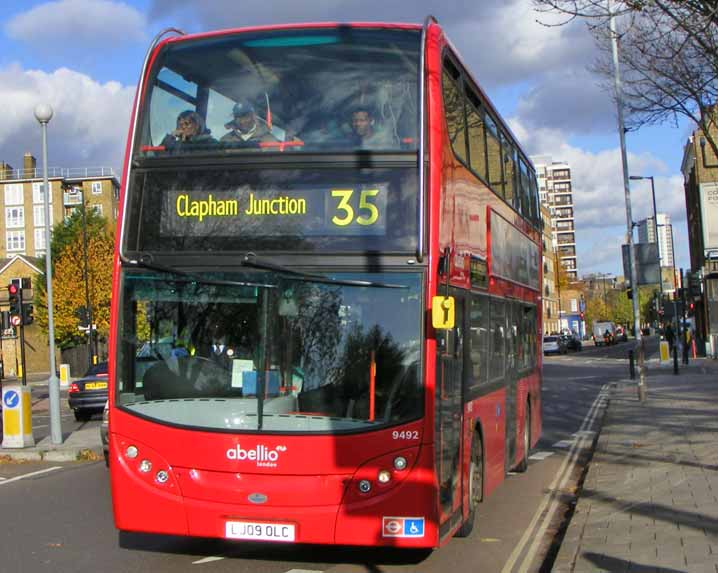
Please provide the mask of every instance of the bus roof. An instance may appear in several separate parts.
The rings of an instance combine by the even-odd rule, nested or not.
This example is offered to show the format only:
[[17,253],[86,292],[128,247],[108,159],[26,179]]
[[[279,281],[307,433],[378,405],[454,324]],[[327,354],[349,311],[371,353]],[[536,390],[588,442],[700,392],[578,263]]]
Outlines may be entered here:
[[316,22],[314,23],[295,23],[275,25],[265,25],[237,28],[230,28],[169,37],[158,45],[158,47],[166,43],[209,38],[227,35],[256,32],[279,30],[295,30],[325,28],[347,27],[356,28],[382,28],[393,29],[422,30],[421,24],[401,23],[373,22]]

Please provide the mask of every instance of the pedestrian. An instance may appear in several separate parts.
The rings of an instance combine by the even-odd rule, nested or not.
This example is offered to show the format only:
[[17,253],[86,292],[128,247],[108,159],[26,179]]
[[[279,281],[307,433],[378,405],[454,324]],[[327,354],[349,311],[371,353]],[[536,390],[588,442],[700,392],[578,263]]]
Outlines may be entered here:
[[664,334],[665,339],[668,343],[669,347],[669,354],[672,354],[673,350],[674,340],[675,336],[671,325],[670,323],[665,327]]

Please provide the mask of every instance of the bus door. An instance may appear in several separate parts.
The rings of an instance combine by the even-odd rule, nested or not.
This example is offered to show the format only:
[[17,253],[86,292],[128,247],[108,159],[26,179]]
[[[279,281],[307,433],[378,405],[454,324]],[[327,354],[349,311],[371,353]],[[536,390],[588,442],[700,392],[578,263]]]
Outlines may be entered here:
[[516,452],[516,397],[519,367],[517,361],[517,354],[520,314],[521,308],[519,303],[507,301],[506,305],[506,350],[505,355],[506,359],[505,372],[506,393],[505,414],[506,418],[505,449],[505,471],[508,472],[513,464]]
[[436,412],[435,442],[437,475],[439,484],[440,510],[442,523],[458,509],[461,518],[461,439],[462,413],[462,393],[464,350],[464,310],[465,302],[461,291],[451,288],[448,295],[455,297],[455,325],[453,329],[437,332],[437,336]]

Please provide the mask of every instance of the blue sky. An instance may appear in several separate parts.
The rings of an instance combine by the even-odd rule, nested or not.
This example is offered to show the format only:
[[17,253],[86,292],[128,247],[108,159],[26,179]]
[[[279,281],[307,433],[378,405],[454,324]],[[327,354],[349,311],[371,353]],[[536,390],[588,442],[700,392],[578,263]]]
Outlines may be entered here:
[[[585,27],[580,22],[556,28],[539,24],[549,18],[534,11],[530,0],[445,0],[441,2],[392,0],[152,0],[63,0],[51,1],[4,2],[4,19],[0,27],[0,107],[7,114],[0,126],[0,159],[18,167],[26,150],[40,156],[40,131],[31,111],[38,102],[49,102],[56,111],[49,130],[49,166],[76,167],[109,166],[121,170],[131,105],[143,58],[151,38],[164,27],[175,26],[190,32],[247,25],[310,21],[386,21],[423,22],[427,14],[434,14],[474,74],[530,154],[548,155],[572,165],[576,214],[579,273],[606,272],[621,274],[620,247],[626,233],[626,217],[614,101],[588,69],[598,53]],[[670,214],[674,225],[677,266],[689,267],[683,183],[680,167],[683,147],[692,129],[686,123],[646,128],[627,134],[630,174],[655,176],[658,211]],[[652,214],[649,182],[632,182],[634,221]]]

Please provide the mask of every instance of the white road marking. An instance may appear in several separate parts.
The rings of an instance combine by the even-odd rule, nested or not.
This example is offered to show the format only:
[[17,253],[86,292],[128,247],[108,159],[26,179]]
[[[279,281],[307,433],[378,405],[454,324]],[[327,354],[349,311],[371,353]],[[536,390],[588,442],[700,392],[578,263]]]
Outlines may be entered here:
[[567,449],[571,447],[575,442],[575,440],[560,440],[562,441],[557,442],[552,445],[553,448],[560,449]]
[[285,573],[323,573],[322,571],[314,570],[294,569],[288,571]]
[[61,469],[61,466],[56,466],[42,470],[40,470],[26,474],[7,479],[1,482],[0,481],[0,485],[5,485],[12,482],[31,477],[51,472],[55,470]]
[[210,556],[193,562],[192,564],[203,564],[221,560],[225,559],[224,557],[216,556]]
[[554,453],[555,452],[543,451],[539,451],[534,453],[528,458],[531,460],[535,460],[540,461],[545,459],[553,455]]
[[[511,573],[529,541],[534,539],[518,569],[518,573],[526,573],[536,554],[543,536],[552,518],[558,504],[555,494],[563,488],[572,473],[580,452],[588,442],[587,438],[582,437],[574,442],[549,487],[548,492],[537,509],[528,527],[506,563],[500,573]],[[584,419],[577,434],[590,429],[597,418],[599,412],[605,403],[605,399],[608,388],[607,383],[602,388]],[[543,515],[543,520],[534,534],[534,530]]]

